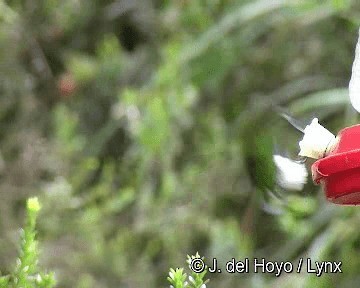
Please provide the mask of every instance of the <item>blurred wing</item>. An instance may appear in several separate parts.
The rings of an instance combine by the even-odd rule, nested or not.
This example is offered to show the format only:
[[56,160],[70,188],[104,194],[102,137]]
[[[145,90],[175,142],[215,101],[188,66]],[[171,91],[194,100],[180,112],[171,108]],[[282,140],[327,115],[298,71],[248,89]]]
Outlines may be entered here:
[[360,29],[359,32],[359,36],[355,51],[355,57],[352,68],[352,72],[351,79],[349,85],[349,94],[352,105],[359,113],[360,111]]
[[253,131],[261,131],[261,132],[249,134],[247,136],[246,141],[244,141],[245,147],[245,153],[247,168],[250,177],[253,184],[263,192],[269,190],[273,190],[275,185],[276,177],[276,168],[275,164],[273,160],[273,139],[272,135],[269,135],[258,128]]

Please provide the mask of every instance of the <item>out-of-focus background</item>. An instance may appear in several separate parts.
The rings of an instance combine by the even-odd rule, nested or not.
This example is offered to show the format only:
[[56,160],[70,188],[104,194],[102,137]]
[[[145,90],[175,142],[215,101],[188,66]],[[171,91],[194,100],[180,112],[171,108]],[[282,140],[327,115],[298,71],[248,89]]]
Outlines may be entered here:
[[263,257],[269,260],[296,261],[301,257],[310,257],[314,260],[343,261],[341,274],[327,274],[320,277],[305,273],[284,274],[280,277],[263,274],[211,274],[207,287],[358,287],[360,282],[360,208],[336,206],[327,203],[322,191],[309,180],[302,191],[289,191],[280,187],[272,154],[279,154],[296,160],[301,135],[271,108],[279,106],[306,123],[315,117],[335,134],[343,127],[358,122],[358,116],[349,104],[347,90],[360,22],[360,3],[354,0],[298,1],[190,0],[165,1],[125,0],[112,1],[58,0],[41,1],[30,0],[6,1],[0,0],[0,269],[4,274],[11,269],[18,249],[19,230],[24,220],[25,198],[39,196],[43,207],[37,226],[41,252],[40,265],[55,273],[59,287],[168,287],[166,279],[169,268],[185,266],[186,255],[197,252],[209,259],[217,257],[221,264],[232,258]]

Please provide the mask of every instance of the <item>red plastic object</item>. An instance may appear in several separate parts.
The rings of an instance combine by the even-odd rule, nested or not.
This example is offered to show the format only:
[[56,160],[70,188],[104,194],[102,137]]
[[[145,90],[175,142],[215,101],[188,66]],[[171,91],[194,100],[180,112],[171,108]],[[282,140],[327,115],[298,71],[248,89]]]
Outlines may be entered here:
[[317,160],[312,166],[312,175],[313,179],[316,184],[322,184],[324,190],[327,198],[330,201],[337,204],[348,205],[360,205],[360,125],[355,125],[344,129],[339,132],[337,137],[338,141],[333,151],[324,158]]

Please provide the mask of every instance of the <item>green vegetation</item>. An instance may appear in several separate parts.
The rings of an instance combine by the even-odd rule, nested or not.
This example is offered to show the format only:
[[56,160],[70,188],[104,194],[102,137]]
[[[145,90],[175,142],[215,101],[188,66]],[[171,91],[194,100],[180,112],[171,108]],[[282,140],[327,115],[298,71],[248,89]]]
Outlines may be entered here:
[[[209,280],[205,280],[205,276],[207,273],[207,269],[206,271],[207,266],[205,264],[204,269],[204,271],[200,273],[196,273],[190,270],[192,274],[187,277],[187,273],[184,273],[184,268],[175,268],[177,269],[170,268],[169,277],[167,277],[168,280],[171,284],[170,288],[206,288],[206,283],[210,281]],[[200,259],[204,262],[204,257],[200,257],[200,256],[197,252],[196,255],[189,256],[188,254],[186,263],[190,266],[193,259]]]
[[[296,160],[301,135],[273,110],[278,105],[305,123],[318,116],[320,123],[336,134],[343,127],[359,122],[359,118],[350,105],[347,90],[360,22],[358,0],[295,1],[287,0],[192,0],[162,1],[108,0],[104,1],[66,0],[37,1],[33,0],[0,0],[0,272],[11,277],[0,278],[16,287],[52,287],[54,278],[38,272],[34,225],[37,213],[28,201],[28,221],[22,235],[20,261],[13,270],[20,239],[18,232],[23,225],[25,201],[30,197],[39,196],[42,207],[37,223],[40,271],[53,271],[58,287],[85,288],[104,287],[182,287],[167,280],[170,267],[182,267],[186,256],[198,252],[207,259],[217,258],[220,266],[232,258],[259,257],[269,260],[292,261],[308,257],[314,260],[343,261],[342,274],[327,274],[321,277],[305,273],[282,274],[279,278],[269,274],[205,274],[210,280],[206,287],[357,287],[359,280],[360,251],[359,212],[358,207],[343,207],[328,204],[320,188],[309,181],[302,192],[285,191],[278,184],[272,155],[277,152]],[[172,270],[172,281],[185,282],[185,270]]]
[[35,238],[36,234],[35,226],[38,213],[40,209],[40,205],[37,198],[30,198],[27,202],[27,222],[21,235],[21,245],[20,254],[16,264],[15,271],[10,275],[0,277],[0,287],[10,287],[19,288],[24,287],[29,288],[36,287],[49,288],[54,287],[55,282],[52,274],[39,273],[37,264],[38,258],[38,246]]

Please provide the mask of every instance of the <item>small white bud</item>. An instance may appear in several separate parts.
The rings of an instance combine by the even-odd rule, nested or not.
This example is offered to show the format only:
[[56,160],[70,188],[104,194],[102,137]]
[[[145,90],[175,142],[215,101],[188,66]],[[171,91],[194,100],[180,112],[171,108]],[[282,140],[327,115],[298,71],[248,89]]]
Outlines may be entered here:
[[300,150],[299,155],[307,157],[316,159],[323,158],[327,152],[331,150],[331,146],[335,145],[335,136],[328,130],[318,123],[318,119],[314,118],[309,126],[308,124],[304,131],[304,135],[303,140],[299,142]]

